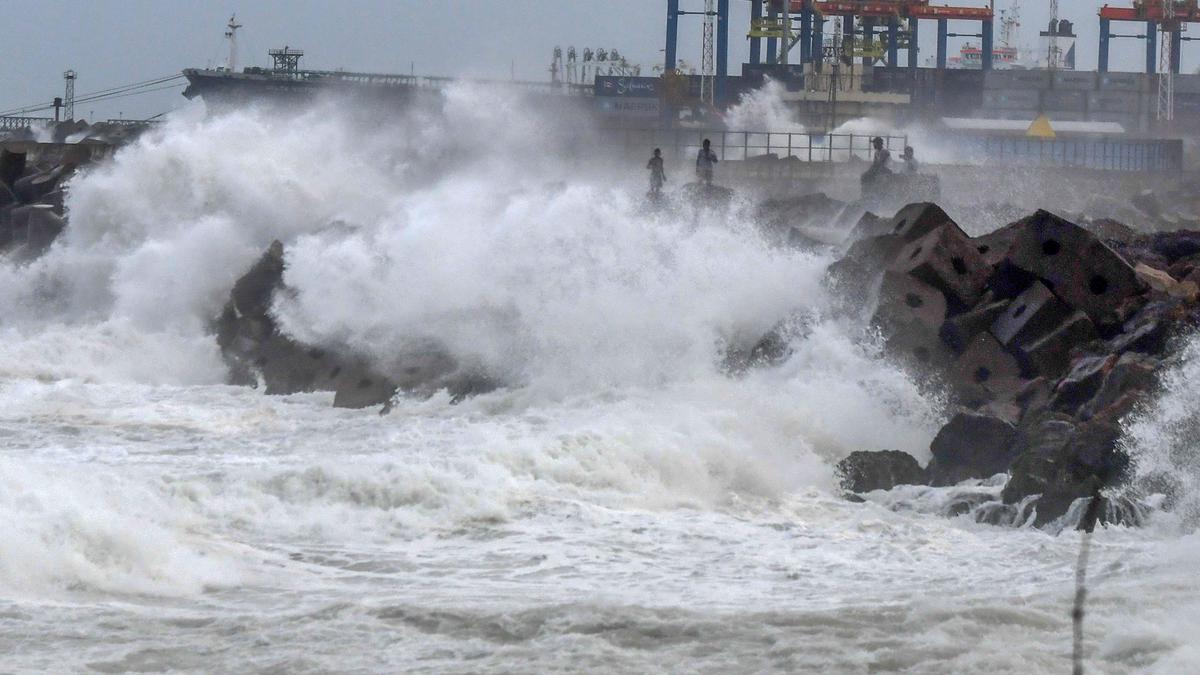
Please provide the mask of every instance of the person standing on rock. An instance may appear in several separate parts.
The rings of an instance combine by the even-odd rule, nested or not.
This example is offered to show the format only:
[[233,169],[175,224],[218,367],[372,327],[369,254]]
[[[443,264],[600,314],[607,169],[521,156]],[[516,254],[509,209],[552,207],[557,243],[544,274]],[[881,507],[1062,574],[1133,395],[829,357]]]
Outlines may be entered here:
[[713,178],[714,166],[718,161],[716,154],[711,148],[711,143],[709,139],[704,139],[703,145],[698,154],[696,164],[696,169],[699,179],[707,186],[711,186]]
[[871,166],[862,176],[862,182],[865,184],[873,181],[878,178],[883,174],[890,174],[891,170],[888,166],[890,159],[890,151],[885,148],[883,139],[880,137],[874,137],[872,141],[874,152]]
[[915,158],[914,149],[910,146],[906,146],[901,159],[905,162],[905,172],[912,174],[916,174],[919,168],[919,163]]
[[653,156],[649,160],[647,167],[650,171],[650,194],[655,197],[660,196],[662,188],[667,179],[665,175],[664,164],[660,149],[656,148],[653,152]]

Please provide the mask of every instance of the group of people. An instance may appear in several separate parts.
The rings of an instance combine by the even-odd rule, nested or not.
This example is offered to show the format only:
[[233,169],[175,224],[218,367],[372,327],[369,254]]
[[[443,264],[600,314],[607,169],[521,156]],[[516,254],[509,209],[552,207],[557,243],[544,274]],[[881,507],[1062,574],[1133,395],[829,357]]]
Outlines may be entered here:
[[[871,142],[874,149],[871,165],[863,175],[863,180],[868,181],[885,174],[893,173],[889,165],[891,158],[891,153],[885,146],[884,140],[880,137],[874,137]],[[919,166],[912,147],[906,146],[900,159],[905,162],[905,172],[910,173],[917,173]]]
[[[865,182],[886,174],[892,174],[890,166],[891,154],[881,137],[874,137],[871,142],[874,149],[871,165],[862,177]],[[711,149],[711,140],[705,139],[698,153],[696,161],[696,173],[700,181],[711,187],[715,165],[719,162],[716,153]],[[667,180],[661,150],[656,147],[647,165],[650,175],[650,192],[652,196],[658,196]],[[906,146],[901,157],[907,173],[916,173],[919,166],[912,147]]]
[[[706,185],[711,186],[713,178],[715,164],[719,161],[717,155],[711,148],[711,143],[710,139],[705,139],[698,153],[696,161],[696,170],[698,179]],[[647,166],[651,173],[650,178],[650,191],[652,196],[658,196],[661,192],[662,188],[666,181],[663,159],[660,148],[655,148]]]

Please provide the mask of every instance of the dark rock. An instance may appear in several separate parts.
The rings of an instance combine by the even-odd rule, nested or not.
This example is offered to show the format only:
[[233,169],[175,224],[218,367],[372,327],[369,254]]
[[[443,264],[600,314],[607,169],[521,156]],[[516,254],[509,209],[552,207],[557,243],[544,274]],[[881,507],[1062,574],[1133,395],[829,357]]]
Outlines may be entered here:
[[389,404],[399,388],[389,380],[373,372],[362,363],[343,367],[334,379],[335,397],[333,405],[340,408],[364,408]]
[[1061,324],[1072,311],[1063,303],[1042,283],[1036,281],[1032,286],[1013,301],[1005,312],[998,317],[990,330],[1002,344],[1014,348],[1029,344],[1052,331]]
[[898,236],[906,242],[911,242],[921,238],[935,230],[947,226],[961,230],[955,222],[936,204],[928,202],[919,202],[906,205],[892,218],[890,232]]
[[1025,382],[1021,390],[1016,396],[1015,401],[1020,409],[1020,417],[1022,421],[1029,416],[1047,408],[1053,395],[1054,383],[1044,375]]
[[1120,428],[1111,422],[1098,420],[1077,426],[1060,418],[1046,417],[1039,422],[1022,429],[1015,444],[1016,449],[1025,451],[1010,466],[1011,476],[1002,493],[1005,502],[1013,504],[1036,495],[1036,525],[1044,525],[1066,514],[1076,500],[1091,497],[1122,479],[1128,470],[1129,460],[1119,448]]
[[272,242],[263,256],[252,266],[250,270],[235,282],[231,295],[234,309],[241,315],[265,316],[269,313],[273,300],[274,292],[282,283],[284,268],[284,253],[282,243],[277,240]]
[[906,273],[941,291],[958,311],[973,306],[979,301],[988,278],[990,270],[969,240],[956,225],[946,225],[932,231],[920,238],[912,241],[901,250],[891,268]]
[[1111,246],[1114,244],[1125,245],[1133,244],[1140,239],[1140,235],[1132,228],[1118,221],[1102,218],[1089,223],[1086,228]]
[[49,171],[26,176],[15,181],[13,185],[13,192],[22,203],[29,204],[37,203],[41,199],[57,189],[61,183],[71,176],[74,170],[74,166],[68,165],[62,165]]
[[1050,333],[1026,345],[1018,346],[1016,350],[1024,369],[1029,372],[1058,377],[1068,367],[1072,350],[1097,338],[1098,334],[1094,324],[1083,311],[1075,311]]
[[985,263],[993,267],[999,265],[1004,259],[1008,251],[1024,226],[1023,221],[1018,221],[996,230],[988,234],[973,238],[972,242],[983,259]]
[[879,216],[870,211],[866,211],[859,219],[849,233],[848,240],[853,242],[861,239],[888,234],[891,234],[892,225],[890,219],[886,219]]
[[1184,230],[1156,233],[1151,237],[1151,250],[1165,258],[1169,265],[1180,259],[1200,254],[1200,231]]
[[1014,401],[1025,384],[1020,377],[1020,368],[1015,358],[989,333],[984,332],[976,335],[950,370],[949,380],[956,388],[961,404],[969,408],[979,408],[996,401]]
[[827,275],[835,286],[854,302],[865,302],[871,290],[875,287],[882,272],[889,267],[905,243],[896,235],[882,235],[858,240],[853,243],[842,258],[830,265]]
[[990,301],[990,296],[984,298],[975,308],[950,318],[943,324],[940,334],[943,341],[956,352],[961,354],[968,346],[973,338],[981,333],[989,331],[994,322],[1007,310],[1011,302],[1010,300]]
[[1010,422],[990,416],[960,411],[941,429],[931,445],[933,460],[928,469],[931,485],[938,486],[953,485],[963,480],[974,478],[987,478],[1005,471],[1014,456],[1012,446],[1017,430]]
[[906,274],[890,271],[884,274],[880,290],[878,307],[872,322],[880,328],[889,348],[893,353],[906,358],[911,358],[918,364],[924,366],[939,366],[949,364],[953,359],[953,355],[940,339],[939,333],[946,316],[946,301],[941,292]]
[[1057,385],[1051,405],[1053,409],[1073,416],[1083,404],[1092,399],[1100,389],[1107,375],[1117,360],[1117,356],[1107,355],[1082,357],[1074,363],[1070,371]]
[[34,257],[43,254],[65,229],[65,221],[54,213],[53,207],[38,205],[31,208],[27,218],[25,239],[27,256]]
[[987,288],[995,299],[1001,299],[1014,300],[1031,287],[1038,280],[1035,275],[1016,266],[1006,259],[1002,258],[994,267],[994,271],[987,281]]
[[851,493],[862,493],[877,490],[889,490],[899,485],[925,485],[924,473],[915,458],[901,451],[886,450],[875,452],[857,451],[840,461],[837,467],[843,489]]
[[1131,266],[1110,248],[1089,232],[1063,219],[1044,211],[1038,211],[1028,222],[1008,252],[1008,259],[1015,266],[1040,278],[1055,295],[1074,308],[1086,312],[1095,323],[1102,324],[1114,321],[1114,307],[1126,298],[1139,292],[1141,287]]
[[1112,409],[1123,401],[1131,404],[1136,398],[1128,395],[1135,392],[1141,394],[1151,391],[1156,383],[1156,373],[1160,364],[1155,358],[1131,352],[1121,356],[1112,367],[1105,377],[1102,385],[1093,398],[1085,403],[1079,410],[1078,415],[1081,419],[1087,420],[1099,416],[1121,418],[1128,410]]
[[831,222],[846,205],[842,202],[832,199],[824,193],[819,192],[803,195],[766,201],[758,208],[758,217],[767,227],[783,229],[810,224],[816,221]]
[[1124,324],[1122,333],[1109,340],[1106,344],[1107,351],[1119,354],[1128,351],[1134,351],[1154,355],[1161,355],[1166,350],[1170,340],[1177,332],[1188,316],[1185,303],[1179,299],[1163,299],[1147,303]]

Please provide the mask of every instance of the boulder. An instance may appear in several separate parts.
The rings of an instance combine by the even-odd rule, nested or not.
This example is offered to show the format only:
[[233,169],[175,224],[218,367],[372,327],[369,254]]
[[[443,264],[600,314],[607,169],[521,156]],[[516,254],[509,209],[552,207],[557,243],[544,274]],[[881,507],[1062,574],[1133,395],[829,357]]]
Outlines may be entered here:
[[1151,267],[1143,263],[1138,263],[1134,269],[1137,278],[1154,291],[1175,298],[1183,299],[1188,302],[1195,302],[1200,294],[1200,288],[1195,281],[1178,281],[1167,272],[1162,270]]
[[1075,361],[1069,372],[1056,386],[1054,395],[1050,408],[1073,416],[1083,404],[1092,399],[1102,386],[1105,378],[1117,361],[1116,355],[1086,355]]
[[939,334],[946,317],[946,299],[940,291],[906,274],[888,270],[884,275],[880,290],[878,307],[872,321],[881,331],[889,348],[894,354],[911,359],[922,366],[943,366],[953,361],[953,355],[940,338]]
[[1118,421],[1128,412],[1138,397],[1131,394],[1144,394],[1153,390],[1156,384],[1156,374],[1160,364],[1158,360],[1149,356],[1133,352],[1128,352],[1117,359],[1105,376],[1103,382],[1093,397],[1079,408],[1078,417],[1083,420],[1090,420],[1097,417],[1103,417]]
[[29,204],[37,203],[41,199],[57,189],[61,183],[71,176],[74,170],[74,166],[68,165],[60,165],[52,170],[22,177],[13,183],[13,192],[22,203]]
[[1171,298],[1167,298],[1146,303],[1123,325],[1121,333],[1109,339],[1105,346],[1107,352],[1117,354],[1132,351],[1154,355],[1160,355],[1165,352],[1170,341],[1189,320],[1189,314],[1183,300]]
[[941,291],[953,307],[959,310],[972,307],[979,301],[991,271],[971,242],[956,225],[950,224],[934,229],[922,237],[911,241],[898,254],[890,269],[906,273]]
[[883,270],[887,269],[905,244],[899,236],[887,234],[854,241],[841,259],[830,265],[827,274],[829,280],[851,300],[855,302],[865,302],[876,285]]
[[1165,258],[1168,264],[1172,264],[1180,259],[1200,254],[1200,231],[1178,230],[1179,231],[1157,233],[1152,236],[1150,242],[1151,250]]
[[866,211],[859,219],[851,230],[848,236],[848,240],[852,242],[861,239],[888,234],[891,234],[891,220],[883,218],[870,211]]
[[1016,348],[1019,359],[1025,372],[1053,376],[1057,376],[1064,372],[1069,365],[1071,352],[1077,347],[1096,339],[1098,334],[1094,324],[1083,311],[1075,311],[1064,319],[1060,325],[1046,335]]
[[1029,344],[1053,331],[1057,327],[1070,315],[1071,309],[1061,301],[1042,283],[1034,282],[1032,286],[1012,301],[1007,310],[996,319],[991,328],[991,332],[1001,343],[1010,348],[1016,348]]
[[374,372],[364,364],[356,363],[339,369],[333,378],[335,395],[333,406],[341,408],[364,408],[385,405],[390,407],[390,403],[399,388],[394,383]]
[[984,332],[976,335],[951,368],[949,378],[957,391],[961,404],[969,408],[980,408],[994,402],[1014,402],[1025,384],[1021,377],[1020,367],[1016,359],[989,333]]
[[7,148],[0,149],[0,150],[0,184],[3,184],[11,188],[17,179],[21,177],[26,171],[27,153],[11,150]]
[[1008,300],[991,301],[989,294],[981,300],[974,308],[950,318],[943,325],[940,332],[942,339],[951,349],[960,354],[966,350],[972,338],[982,333],[989,331],[994,323],[1008,308],[1012,301]]
[[959,412],[939,432],[930,447],[934,457],[927,470],[931,485],[938,486],[953,485],[963,480],[987,478],[1005,471],[1014,457],[1012,445],[1016,434],[1016,427],[1010,422],[993,416],[968,412]]
[[[1097,420],[1076,426],[1053,420],[1048,420],[1022,434],[1034,436],[1036,443],[1014,461],[1010,470],[1011,477],[1001,494],[1005,502],[1012,504],[1031,496],[1037,496],[1035,525],[1045,525],[1065,515],[1076,500],[1095,496],[1124,477],[1129,467],[1128,459],[1119,446],[1121,431],[1119,426],[1107,420]],[[1065,427],[1052,430],[1045,430],[1046,425]]]
[[838,463],[837,470],[844,490],[851,493],[862,493],[877,490],[889,490],[899,485],[925,485],[925,476],[916,459],[906,453],[892,450],[874,452],[860,451],[853,452]]
[[892,219],[890,225],[890,233],[898,236],[906,242],[912,242],[923,237],[936,229],[948,226],[961,231],[957,224],[936,204],[929,202],[918,202],[909,204],[900,210]]
[[972,242],[987,265],[994,267],[1002,262],[1023,227],[1023,221],[1018,221],[987,234],[973,238]]
[[1114,307],[1125,299],[1138,293],[1141,287],[1132,267],[1114,251],[1088,231],[1045,211],[1039,211],[1029,220],[1008,251],[1007,258],[1014,266],[1039,278],[1055,295],[1073,308],[1084,311],[1098,325],[1115,321]]

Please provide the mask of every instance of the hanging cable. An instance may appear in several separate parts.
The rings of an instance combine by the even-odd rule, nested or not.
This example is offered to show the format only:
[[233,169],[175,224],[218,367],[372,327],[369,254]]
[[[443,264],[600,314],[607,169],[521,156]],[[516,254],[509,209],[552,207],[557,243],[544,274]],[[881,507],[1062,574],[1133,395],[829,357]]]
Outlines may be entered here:
[[[140,82],[113,87],[83,94],[76,97],[76,103],[91,100],[98,100],[109,94],[118,94],[142,88],[150,87],[183,78],[184,74],[175,74],[175,75],[160,77]],[[53,101],[29,105],[2,111],[0,111],[0,116],[10,116],[45,110],[53,109],[54,105]]]

